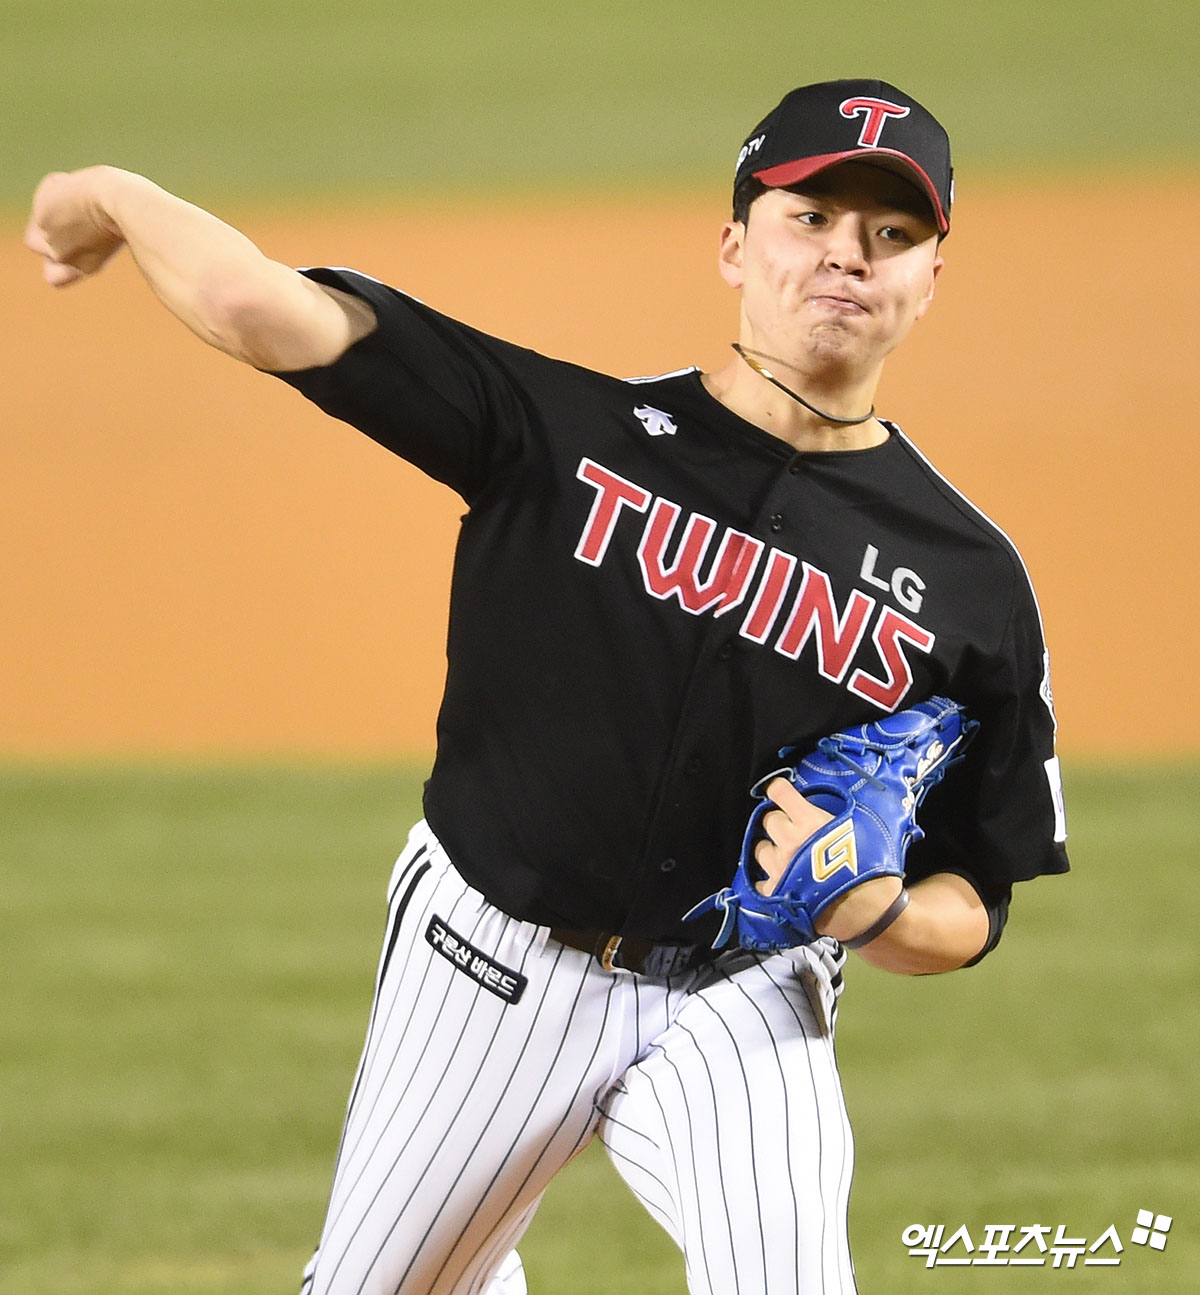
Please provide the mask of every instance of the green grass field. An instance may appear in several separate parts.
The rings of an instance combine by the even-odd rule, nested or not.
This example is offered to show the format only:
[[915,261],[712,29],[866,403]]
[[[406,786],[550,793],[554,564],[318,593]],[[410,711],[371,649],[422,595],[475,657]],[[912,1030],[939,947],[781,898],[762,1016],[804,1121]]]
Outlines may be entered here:
[[[0,1294],[5,1295],[245,1295],[291,1291],[319,1227],[340,1117],[367,1016],[389,864],[418,808],[420,776],[400,769],[182,769],[7,771],[1,779],[5,1009],[0,1019]],[[1025,888],[1000,951],[975,970],[946,978],[898,980],[854,963],[840,1019],[839,1054],[860,1151],[851,1223],[863,1294],[1051,1290],[1182,1295],[1200,1288],[1200,1127],[1195,1118],[1200,976],[1197,965],[1200,769],[1170,774],[1080,771],[1068,780],[1075,873]],[[683,1292],[679,1259],[600,1156],[588,1152],[555,1183],[523,1247],[533,1295]],[[965,1224],[978,1241],[987,1223],[1065,1224],[1070,1235],[1095,1239],[1113,1222],[1125,1241],[1141,1208],[1175,1217],[1165,1252],[1128,1245],[1119,1269],[928,1271],[898,1240],[908,1223]]]
[[766,0],[733,9],[714,0],[516,0],[500,6],[479,0],[356,0],[344,6],[304,0],[0,0],[0,116],[6,123],[0,206],[22,211],[40,174],[102,160],[143,172],[203,203],[249,197],[511,189],[534,186],[724,184],[743,136],[787,89],[806,80],[873,75],[899,83],[944,117],[956,142],[960,180],[995,165],[1019,174],[1101,163],[1194,165],[1200,153],[1195,67],[1200,60],[1200,29],[1191,0],[1163,0],[1140,6],[1105,0],[970,5],[918,0],[896,7],[856,0],[825,6]]

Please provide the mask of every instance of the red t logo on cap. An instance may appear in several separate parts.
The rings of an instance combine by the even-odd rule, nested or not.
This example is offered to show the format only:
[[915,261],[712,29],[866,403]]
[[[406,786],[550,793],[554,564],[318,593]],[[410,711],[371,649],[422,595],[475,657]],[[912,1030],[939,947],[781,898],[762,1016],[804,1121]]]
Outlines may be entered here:
[[844,100],[840,106],[841,115],[847,118],[865,115],[866,119],[861,131],[858,142],[861,147],[873,148],[877,147],[885,120],[889,117],[902,118],[908,116],[911,108],[875,98],[861,97]]

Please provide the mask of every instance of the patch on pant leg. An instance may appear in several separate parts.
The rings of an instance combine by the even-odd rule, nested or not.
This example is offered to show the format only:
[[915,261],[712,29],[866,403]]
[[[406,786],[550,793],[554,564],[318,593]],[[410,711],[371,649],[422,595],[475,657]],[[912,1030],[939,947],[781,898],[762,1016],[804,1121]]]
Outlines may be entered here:
[[449,928],[442,919],[433,915],[425,933],[425,938],[432,948],[487,990],[512,1005],[519,1001],[528,983],[525,976],[498,963]]

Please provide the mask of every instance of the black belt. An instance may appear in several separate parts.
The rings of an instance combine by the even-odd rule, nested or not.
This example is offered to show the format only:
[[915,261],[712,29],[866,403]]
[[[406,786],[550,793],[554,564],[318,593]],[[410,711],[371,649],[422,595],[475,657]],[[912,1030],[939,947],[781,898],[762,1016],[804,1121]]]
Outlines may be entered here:
[[591,954],[604,969],[611,972],[620,969],[638,974],[662,977],[677,975],[713,960],[717,952],[705,945],[658,943],[639,937],[615,935],[609,932],[551,928],[549,933],[551,938],[575,950]]

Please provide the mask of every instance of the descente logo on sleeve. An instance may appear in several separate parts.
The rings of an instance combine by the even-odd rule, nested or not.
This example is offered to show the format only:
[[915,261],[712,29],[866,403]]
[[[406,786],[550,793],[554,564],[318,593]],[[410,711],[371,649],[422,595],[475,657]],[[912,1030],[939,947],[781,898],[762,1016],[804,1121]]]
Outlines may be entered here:
[[528,983],[525,976],[498,963],[454,932],[435,914],[430,921],[424,937],[432,948],[485,989],[512,1005],[519,1001]]

